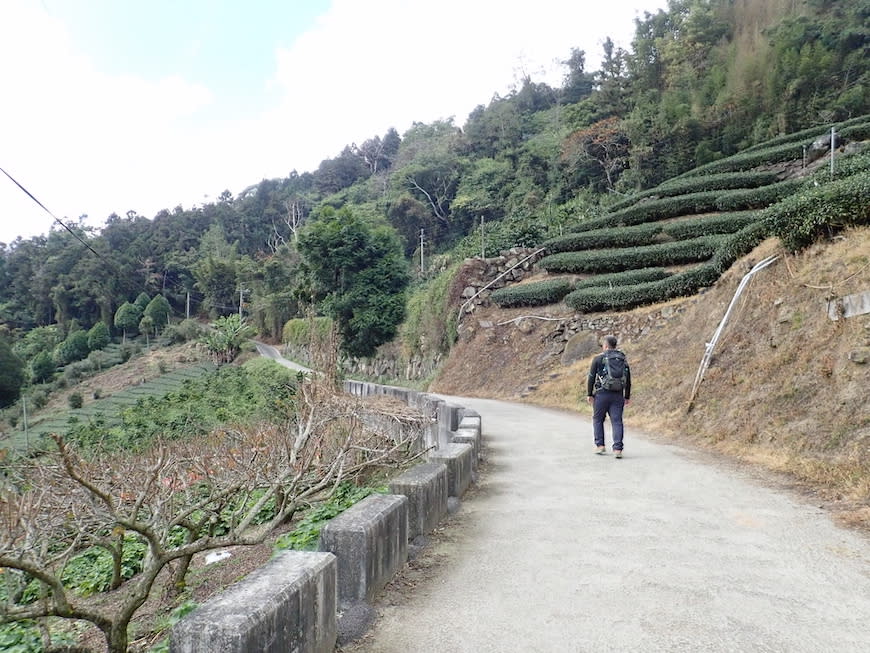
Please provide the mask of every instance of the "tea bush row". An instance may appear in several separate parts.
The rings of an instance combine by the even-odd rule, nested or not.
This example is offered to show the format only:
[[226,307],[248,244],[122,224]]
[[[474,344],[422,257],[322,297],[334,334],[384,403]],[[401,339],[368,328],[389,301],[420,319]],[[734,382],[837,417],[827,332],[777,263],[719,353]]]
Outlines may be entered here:
[[870,175],[862,171],[849,177],[836,180],[824,185],[810,188],[771,207],[764,212],[764,219],[768,222],[773,233],[779,237],[788,249],[797,250],[810,244],[819,237],[851,225],[870,225]]
[[792,160],[799,160],[803,158],[804,142],[788,142],[783,144],[752,151],[745,151],[724,159],[720,159],[698,167],[680,175],[673,179],[682,179],[715,173],[743,171],[764,165],[769,165]]
[[736,233],[724,237],[714,255],[711,259],[689,269],[674,274],[660,280],[644,282],[633,285],[608,288],[600,287],[578,288],[564,298],[565,303],[575,311],[590,312],[612,310],[625,310],[636,306],[652,304],[677,297],[695,294],[699,289],[711,285],[740,257],[748,253],[769,235],[769,224],[765,221],[757,221]]
[[692,177],[667,181],[654,188],[642,191],[611,205],[608,211],[613,212],[626,208],[635,204],[640,200],[650,197],[663,198],[695,192],[749,188],[754,188],[771,184],[777,180],[778,174],[771,171],[742,171],[738,172],[730,172],[699,177]]
[[751,189],[736,189],[725,191],[708,191],[644,202],[626,209],[581,222],[570,229],[569,233],[578,233],[601,228],[637,225],[680,216],[713,212],[746,210],[763,208],[801,188],[806,182],[802,180],[788,180],[767,186]]
[[712,215],[708,215],[671,222],[656,222],[620,228],[608,228],[569,234],[545,241],[542,245],[551,253],[613,247],[627,247],[648,244],[658,241],[689,239],[705,235],[732,233],[740,229],[757,219],[757,211],[743,211]]
[[562,252],[545,257],[539,262],[540,266],[550,272],[590,273],[610,272],[659,266],[675,265],[706,260],[712,257],[725,236],[713,235],[686,240],[660,244],[607,250],[590,250],[575,252]]
[[501,307],[540,306],[556,303],[562,300],[573,288],[572,282],[567,279],[550,279],[546,280],[510,286],[494,291],[491,296],[492,301]]
[[800,131],[781,135],[749,147],[742,150],[743,153],[757,151],[784,144],[797,142],[806,143],[811,142],[820,137],[830,133],[832,127],[839,132],[849,127],[866,123],[870,123],[870,115],[863,115],[844,121],[826,126],[821,125],[804,129]]

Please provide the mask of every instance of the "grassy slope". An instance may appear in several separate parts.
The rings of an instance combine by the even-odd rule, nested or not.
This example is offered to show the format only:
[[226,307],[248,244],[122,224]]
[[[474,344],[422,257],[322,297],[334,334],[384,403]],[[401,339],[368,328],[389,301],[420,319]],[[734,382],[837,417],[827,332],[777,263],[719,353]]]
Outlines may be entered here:
[[[870,314],[832,323],[827,317],[826,302],[829,296],[841,296],[870,289],[870,228],[850,230],[831,243],[819,243],[798,256],[785,255],[750,284],[718,347],[692,412],[685,412],[692,385],[706,343],[713,334],[741,278],[752,263],[779,249],[775,240],[769,240],[731,268],[712,288],[700,295],[614,315],[622,345],[629,354],[635,379],[635,400],[626,415],[630,426],[639,426],[681,442],[697,444],[773,470],[782,471],[844,502],[847,520],[870,527],[870,378],[870,366],[850,362],[848,352],[870,345]],[[473,336],[458,343],[432,387],[432,391],[518,399],[589,414],[588,406],[578,401],[589,359],[562,366],[547,337],[557,322],[535,321],[532,333],[523,333],[514,323],[492,328],[477,328]],[[522,315],[571,316],[564,305],[539,309],[487,309],[466,320],[499,322]],[[663,307],[674,315],[664,320],[660,314]]]

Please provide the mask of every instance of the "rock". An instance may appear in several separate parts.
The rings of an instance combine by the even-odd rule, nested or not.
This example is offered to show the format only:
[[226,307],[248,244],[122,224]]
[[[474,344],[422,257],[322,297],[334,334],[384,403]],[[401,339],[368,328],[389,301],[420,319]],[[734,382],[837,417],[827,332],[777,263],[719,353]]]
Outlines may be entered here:
[[600,349],[598,336],[594,332],[586,331],[581,331],[567,341],[561,360],[563,365],[569,365],[576,361],[590,356],[597,353]]
[[867,364],[870,359],[870,347],[862,347],[857,349],[850,351],[848,355],[848,359],[852,362],[858,364]]
[[467,299],[472,297],[476,294],[477,290],[472,286],[468,286],[463,290],[462,295],[462,297]]
[[488,329],[492,328],[495,324],[491,321],[487,320],[479,320],[478,323],[481,328],[485,328]]
[[520,319],[516,324],[518,330],[522,333],[527,335],[535,331],[536,325],[534,320],[530,319]]

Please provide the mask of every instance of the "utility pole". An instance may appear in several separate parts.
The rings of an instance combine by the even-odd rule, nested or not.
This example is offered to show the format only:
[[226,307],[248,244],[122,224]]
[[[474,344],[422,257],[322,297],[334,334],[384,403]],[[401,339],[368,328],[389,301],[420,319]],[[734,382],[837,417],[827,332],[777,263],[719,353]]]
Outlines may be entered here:
[[833,179],[834,173],[834,155],[836,136],[835,131],[835,127],[831,127],[831,132],[830,155],[830,173],[831,179]]
[[24,422],[25,444],[25,452],[28,456],[30,452],[29,446],[29,442],[28,423],[27,414],[26,397],[22,397],[23,418]]
[[481,258],[484,259],[485,257],[485,251],[484,228],[484,217],[482,214],[480,217],[480,228],[481,250]]
[[244,288],[240,286],[239,289],[239,309],[238,313],[240,318],[242,317],[243,303],[243,298]]
[[189,290],[186,294],[186,319],[190,319],[190,293]]
[[425,229],[421,228],[420,233],[420,272],[421,278],[424,274],[425,269],[424,264],[424,251],[425,243],[424,230]]

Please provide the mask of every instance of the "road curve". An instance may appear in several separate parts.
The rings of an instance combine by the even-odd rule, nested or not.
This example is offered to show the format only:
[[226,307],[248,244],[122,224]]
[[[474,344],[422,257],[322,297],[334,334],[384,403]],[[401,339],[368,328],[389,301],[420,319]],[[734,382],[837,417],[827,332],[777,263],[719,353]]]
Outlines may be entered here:
[[309,372],[310,369],[283,357],[278,349],[273,346],[259,342],[255,342],[258,353],[262,356],[273,360],[279,364],[295,371]]
[[445,531],[422,555],[445,561],[398,604],[384,596],[374,605],[380,617],[364,639],[345,650],[385,653],[586,652],[870,652],[870,539],[837,527],[822,509],[679,447],[655,443],[628,429],[625,459],[594,455],[588,418],[536,407],[488,400],[449,398],[482,414],[487,462],[473,497],[463,503]]

